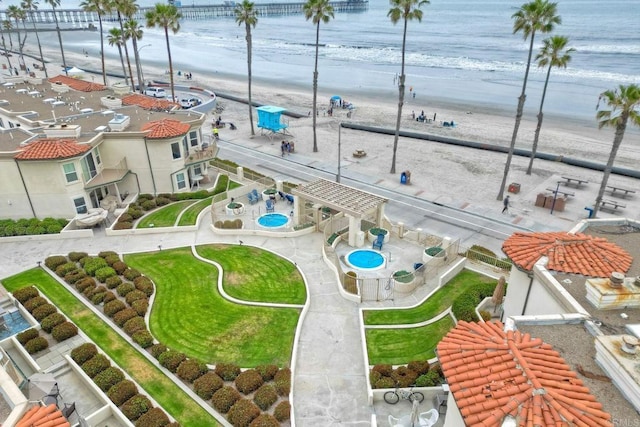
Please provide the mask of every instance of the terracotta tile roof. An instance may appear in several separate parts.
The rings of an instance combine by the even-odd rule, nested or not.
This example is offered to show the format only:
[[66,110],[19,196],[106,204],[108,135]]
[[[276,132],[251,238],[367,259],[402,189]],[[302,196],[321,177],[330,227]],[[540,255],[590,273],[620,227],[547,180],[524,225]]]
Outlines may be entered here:
[[519,331],[504,332],[501,322],[471,323],[462,321],[449,332],[437,346],[437,354],[449,386],[467,426],[491,426],[500,427],[506,415],[515,416],[519,426],[612,426],[611,415],[603,411],[601,405],[558,353],[550,345]]
[[502,249],[516,265],[528,271],[532,270],[535,263],[543,256],[548,257],[547,269],[552,270],[594,277],[609,277],[612,272],[626,273],[631,266],[632,258],[630,254],[620,247],[604,238],[596,237],[580,233],[571,234],[566,232],[550,232],[522,233],[516,232],[503,243]]
[[161,99],[139,94],[130,94],[122,98],[122,105],[136,105],[148,110],[169,110],[180,105],[165,99]]
[[92,82],[91,82],[62,75],[58,75],[58,76],[50,78],[48,81],[52,83],[59,82],[66,85],[75,90],[85,92],[101,91],[106,90],[106,86]]
[[27,145],[15,158],[21,160],[44,160],[63,159],[75,157],[84,153],[90,150],[92,146],[85,144],[78,144],[74,139],[39,139]]
[[142,127],[142,131],[148,131],[147,138],[158,139],[168,138],[186,134],[190,130],[190,125],[173,119],[164,119],[147,123]]
[[48,427],[67,427],[71,425],[63,415],[62,412],[55,407],[54,403],[47,406],[35,406],[26,412],[25,414],[16,425],[21,426],[45,425]]

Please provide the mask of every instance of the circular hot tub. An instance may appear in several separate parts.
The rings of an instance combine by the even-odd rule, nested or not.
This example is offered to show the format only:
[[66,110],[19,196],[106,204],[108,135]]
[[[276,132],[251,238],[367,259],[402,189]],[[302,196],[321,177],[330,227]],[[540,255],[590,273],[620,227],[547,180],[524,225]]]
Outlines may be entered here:
[[258,225],[265,228],[276,229],[285,227],[288,223],[289,219],[286,215],[279,213],[268,213],[260,216],[257,220]]
[[348,265],[353,268],[363,270],[375,270],[383,268],[386,263],[385,255],[377,251],[366,249],[359,249],[350,252],[346,255],[345,260]]

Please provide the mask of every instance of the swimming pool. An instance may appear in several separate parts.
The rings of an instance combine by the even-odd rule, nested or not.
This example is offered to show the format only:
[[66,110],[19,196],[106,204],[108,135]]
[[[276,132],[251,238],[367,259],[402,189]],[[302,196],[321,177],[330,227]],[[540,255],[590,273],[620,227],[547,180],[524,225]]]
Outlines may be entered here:
[[3,318],[5,322],[6,329],[2,328],[0,330],[0,341],[6,338],[28,329],[30,325],[26,319],[18,312],[14,312],[5,314]]
[[263,227],[268,228],[281,228],[287,225],[290,219],[285,215],[280,213],[268,213],[260,216],[257,220],[258,224]]
[[379,252],[367,249],[360,249],[349,252],[345,258],[347,264],[353,268],[364,270],[374,270],[382,268],[386,262],[385,256]]

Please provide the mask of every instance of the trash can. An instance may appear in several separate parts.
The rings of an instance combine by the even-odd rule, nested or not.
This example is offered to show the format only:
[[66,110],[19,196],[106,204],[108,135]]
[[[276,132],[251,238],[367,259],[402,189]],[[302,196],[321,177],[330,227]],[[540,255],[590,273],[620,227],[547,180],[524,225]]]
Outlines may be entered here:
[[588,215],[587,219],[588,218],[593,218],[593,216],[594,208],[590,207],[585,207],[584,209],[587,211]]
[[519,193],[520,191],[520,185],[521,184],[513,182],[515,183],[511,183],[508,187],[508,192],[515,194]]
[[407,170],[407,171],[402,172],[400,178],[400,183],[403,184],[410,184],[411,176],[411,172]]

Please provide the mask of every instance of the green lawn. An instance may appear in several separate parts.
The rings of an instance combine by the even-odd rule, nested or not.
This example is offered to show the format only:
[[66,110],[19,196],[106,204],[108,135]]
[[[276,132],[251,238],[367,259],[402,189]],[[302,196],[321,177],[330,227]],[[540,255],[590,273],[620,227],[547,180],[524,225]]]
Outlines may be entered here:
[[199,201],[188,207],[183,213],[178,222],[178,226],[183,226],[196,225],[197,218],[201,211],[212,203],[212,196],[207,198]]
[[41,269],[36,268],[2,280],[3,285],[10,291],[34,284],[67,316],[73,321],[107,354],[123,369],[129,373],[140,386],[183,426],[188,427],[205,427],[218,425],[216,420],[212,417],[133,347],[118,335],[115,331],[92,312],[54,279]]
[[496,280],[480,274],[467,270],[463,270],[451,280],[448,284],[443,287],[417,307],[405,309],[377,310],[365,310],[363,313],[365,325],[387,325],[410,324],[421,322],[433,318],[451,306],[454,300],[478,284],[496,282]]
[[241,187],[242,185],[243,184],[234,181],[230,179],[229,182],[228,186],[228,190],[230,190]]
[[230,295],[239,299],[248,301],[269,302],[293,304],[304,304],[306,299],[306,290],[303,279],[299,272],[293,263],[268,251],[249,246],[227,245],[204,245],[197,248],[199,255],[205,258],[215,261],[221,265],[224,271],[223,284],[225,291]]
[[365,334],[369,359],[369,364],[391,364],[395,365],[404,364],[416,360],[425,360],[435,357],[435,348],[444,335],[455,325],[451,316],[446,316],[442,319],[426,326],[404,329],[367,329]]
[[252,367],[262,364],[290,365],[295,330],[300,313],[299,309],[268,308],[239,305],[223,299],[217,291],[218,272],[215,266],[199,261],[193,257],[188,247],[158,252],[125,255],[125,262],[151,278],[157,285],[156,296],[150,318],[150,329],[158,340],[172,348],[209,363],[230,362],[245,367]]
[[135,228],[151,228],[153,223],[153,228],[164,227],[170,227],[174,226],[179,214],[190,205],[197,203],[193,200],[185,200],[187,201],[176,202],[169,204],[142,218]]

